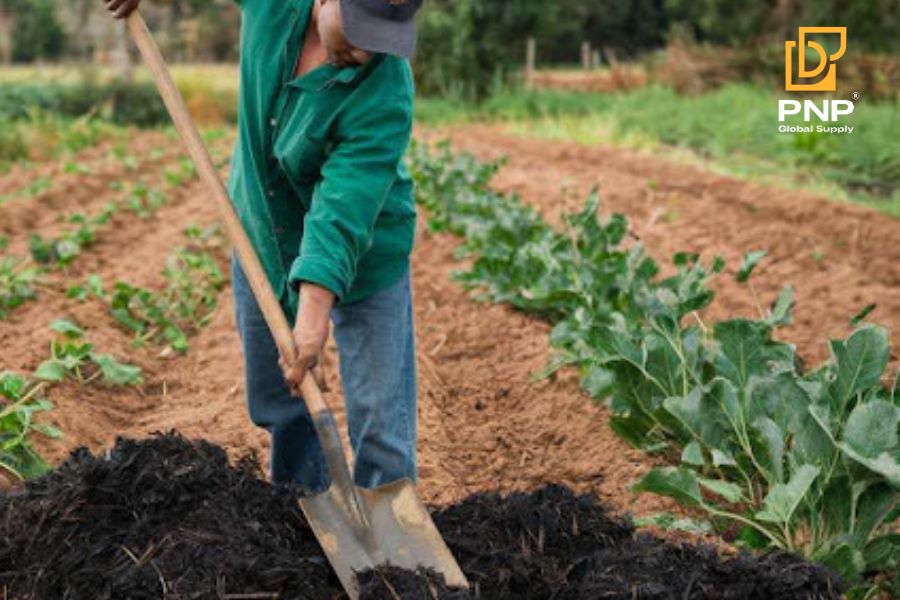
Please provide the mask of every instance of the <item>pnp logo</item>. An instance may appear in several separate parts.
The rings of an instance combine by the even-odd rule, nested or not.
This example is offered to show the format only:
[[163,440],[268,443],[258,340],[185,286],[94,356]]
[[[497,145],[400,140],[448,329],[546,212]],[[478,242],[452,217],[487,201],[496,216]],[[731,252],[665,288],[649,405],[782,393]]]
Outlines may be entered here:
[[[808,92],[812,91],[831,92],[836,91],[836,63],[844,54],[846,49],[847,27],[799,27],[799,41],[788,40],[785,44],[785,91],[799,91]],[[837,35],[839,40],[838,48],[833,54],[828,55],[822,45],[808,38],[809,34],[824,34]],[[822,76],[820,80],[813,83],[803,83],[794,80],[793,71],[793,62],[794,49],[800,46],[797,54],[798,70],[797,79],[810,79]],[[808,69],[806,62],[807,49],[814,51],[818,56],[818,62],[814,68]]]

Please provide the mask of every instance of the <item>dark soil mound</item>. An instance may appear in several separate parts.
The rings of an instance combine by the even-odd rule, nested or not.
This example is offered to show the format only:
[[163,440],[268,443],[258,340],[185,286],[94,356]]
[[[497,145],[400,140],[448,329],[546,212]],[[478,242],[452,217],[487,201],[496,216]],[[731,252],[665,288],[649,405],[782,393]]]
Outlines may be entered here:
[[[258,466],[250,459],[229,467],[223,450],[204,442],[191,443],[173,434],[142,441],[120,440],[108,455],[95,457],[81,449],[50,475],[31,483],[24,494],[0,497],[0,598],[53,600],[270,598],[328,600],[342,598],[339,587],[296,503],[300,490],[263,483]],[[446,589],[438,577],[385,568],[362,576],[363,597],[369,600],[556,599],[764,599],[838,598],[838,583],[826,569],[784,554],[721,560],[711,548],[671,545],[650,536],[636,535],[628,523],[610,518],[592,497],[577,497],[564,488],[552,486],[532,494],[478,495],[433,515],[473,585],[471,593]]]
[[[474,598],[513,600],[522,598],[564,600],[611,599],[797,600],[811,598],[839,598],[839,581],[827,569],[786,553],[772,553],[757,557],[745,553],[725,560],[710,546],[676,545],[647,534],[636,534],[630,523],[610,517],[592,496],[577,497],[570,491],[556,485],[529,494],[517,493],[504,497],[494,494],[477,495],[433,515],[438,526],[469,579]],[[456,600],[465,596],[433,595],[424,577],[396,570],[366,575],[371,599],[395,600],[388,586],[409,591],[402,598]]]
[[54,599],[102,599],[219,598],[226,593],[277,591],[290,598],[314,598],[319,590],[335,587],[336,581],[296,503],[297,492],[262,482],[258,467],[250,460],[230,468],[223,450],[206,442],[191,443],[177,436],[163,436],[141,441],[121,439],[104,458],[79,449],[53,473],[29,484],[25,496],[0,498],[0,599],[5,584],[11,598]]

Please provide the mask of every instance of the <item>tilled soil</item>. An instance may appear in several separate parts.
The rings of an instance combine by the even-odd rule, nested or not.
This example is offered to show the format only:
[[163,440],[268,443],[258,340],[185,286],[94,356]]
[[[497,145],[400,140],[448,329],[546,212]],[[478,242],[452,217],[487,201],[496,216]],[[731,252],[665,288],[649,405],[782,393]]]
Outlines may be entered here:
[[[0,592],[10,599],[175,599],[266,598],[336,600],[343,595],[296,503],[299,490],[263,483],[258,466],[250,459],[229,467],[224,450],[204,442],[193,443],[172,434],[141,441],[120,439],[109,452],[93,456],[85,449],[78,450],[52,474],[31,483],[22,495],[0,497]],[[551,485],[530,493],[475,495],[433,513],[435,521],[470,580],[471,591],[447,590],[437,578],[388,569],[362,575],[363,600],[559,599],[764,599],[839,598],[840,582],[826,570],[786,554],[721,556],[711,547],[673,544],[636,531],[628,522],[609,515],[608,509],[590,495],[578,496],[566,488]]]
[[[438,504],[453,503],[475,492],[491,490],[527,490],[552,482],[568,485],[579,492],[592,491],[619,510],[640,514],[678,508],[665,498],[631,495],[627,487],[651,466],[652,461],[617,438],[606,425],[607,411],[590,403],[580,394],[576,374],[565,371],[551,381],[533,382],[529,376],[546,364],[548,326],[506,307],[477,304],[449,276],[460,264],[452,257],[459,240],[451,236],[428,234],[422,225],[413,259],[414,295],[418,338],[420,491],[426,501]],[[39,301],[25,304],[0,323],[0,368],[29,373],[46,358],[51,333],[46,326],[56,318],[70,317],[87,328],[87,337],[98,349],[143,367],[146,384],[139,388],[111,389],[101,385],[81,386],[71,382],[54,386],[47,394],[57,407],[44,417],[66,433],[60,442],[38,439],[42,453],[57,461],[80,444],[98,450],[111,444],[117,435],[145,436],[150,432],[175,428],[189,436],[207,438],[237,455],[252,450],[266,456],[265,434],[250,424],[244,404],[240,349],[234,325],[230,291],[222,292],[220,308],[205,329],[191,339],[187,356],[160,356],[158,347],[133,348],[130,336],[117,328],[106,306],[96,300],[81,304],[66,297],[66,287],[96,272],[109,287],[116,279],[153,289],[160,287],[167,254],[184,241],[183,230],[189,224],[207,225],[215,220],[215,210],[199,181],[167,192],[170,201],[151,218],[139,219],[127,211],[114,216],[112,227],[99,233],[97,243],[39,290]],[[0,206],[0,228],[9,231],[11,252],[26,253],[28,233],[49,234],[59,230],[58,215],[78,210],[92,215],[121,194],[109,188],[113,178],[105,174],[84,176],[85,182],[68,181],[64,192],[57,187],[36,199],[18,199]],[[134,176],[122,172],[118,179],[129,185],[138,178],[149,187],[164,186],[162,173],[175,159],[168,155],[143,167]],[[133,150],[139,157],[172,144],[165,136],[154,132],[134,135]],[[340,411],[341,395],[335,369],[331,369],[332,404]],[[14,221],[30,228],[3,226]]]
[[[768,302],[786,282],[797,286],[797,323],[785,333],[803,356],[815,361],[825,356],[827,336],[847,334],[846,318],[870,300],[880,305],[871,318],[892,328],[896,349],[900,327],[899,222],[861,207],[840,205],[800,193],[775,190],[632,152],[516,138],[490,128],[462,127],[450,133],[456,145],[488,158],[508,154],[509,162],[497,176],[496,187],[519,193],[554,221],[562,210],[577,208],[590,187],[599,183],[605,212],[624,211],[652,256],[662,259],[679,250],[725,254],[733,268],[744,251],[768,247],[771,257],[754,280],[761,302]],[[448,277],[459,265],[452,254],[459,241],[451,236],[430,234],[420,227],[413,265],[419,380],[419,492],[430,505],[458,505],[474,493],[533,491],[552,483],[597,496],[613,513],[643,515],[663,510],[680,512],[673,502],[654,496],[633,496],[628,489],[656,460],[628,446],[609,429],[607,409],[592,404],[579,390],[577,374],[564,370],[548,381],[530,379],[548,358],[548,325],[503,306],[477,304]],[[0,368],[29,373],[47,357],[51,320],[67,316],[84,325],[99,351],[110,353],[144,368],[145,384],[137,389],[66,383],[51,387],[47,394],[57,408],[41,417],[64,431],[62,441],[38,440],[41,452],[58,462],[82,444],[95,452],[110,446],[118,435],[137,437],[171,429],[221,445],[233,458],[253,450],[265,461],[265,434],[250,424],[244,404],[241,359],[228,290],[210,324],[191,340],[187,356],[161,355],[155,347],[133,348],[130,336],[117,328],[106,306],[96,300],[81,304],[66,297],[65,288],[96,272],[109,285],[118,280],[158,289],[167,254],[182,242],[185,226],[215,222],[213,205],[198,181],[169,192],[169,203],[147,220],[124,212],[75,263],[39,290],[39,301],[26,303],[0,323]],[[129,185],[138,177],[151,187],[164,185],[163,170],[173,165],[172,141],[157,133],[137,133],[132,140],[136,153],[164,152],[132,174],[98,166],[94,175],[66,174],[64,191],[58,187],[36,198],[20,198],[0,205],[0,231],[9,235],[11,252],[25,253],[28,234],[59,231],[56,214],[79,210],[93,215],[118,194],[108,185],[117,179]],[[711,319],[753,312],[752,298],[728,277],[716,283],[719,296],[706,316]],[[330,368],[330,400],[339,410],[341,397],[335,369]],[[8,181],[15,173],[0,178],[0,189],[21,189],[28,181]],[[486,577],[508,577],[500,568]]]
[[713,285],[719,295],[705,314],[711,321],[742,315],[759,316],[752,292],[733,279],[744,252],[765,249],[769,254],[751,278],[761,306],[767,307],[785,284],[795,286],[795,323],[782,333],[811,365],[828,357],[828,337],[845,337],[850,331],[849,319],[870,302],[878,305],[868,320],[890,328],[896,366],[900,337],[900,220],[865,207],[826,200],[804,191],[772,187],[717,174],[700,166],[641,152],[604,146],[588,146],[507,134],[501,126],[473,125],[420,133],[431,139],[450,138],[455,149],[470,151],[484,160],[505,157],[507,161],[493,182],[496,189],[520,194],[523,200],[539,209],[553,223],[565,211],[580,210],[591,188],[599,189],[602,214],[620,212],[628,217],[632,233],[645,244],[649,255],[668,268],[675,252],[697,252],[707,260],[717,254],[726,258],[730,271]]

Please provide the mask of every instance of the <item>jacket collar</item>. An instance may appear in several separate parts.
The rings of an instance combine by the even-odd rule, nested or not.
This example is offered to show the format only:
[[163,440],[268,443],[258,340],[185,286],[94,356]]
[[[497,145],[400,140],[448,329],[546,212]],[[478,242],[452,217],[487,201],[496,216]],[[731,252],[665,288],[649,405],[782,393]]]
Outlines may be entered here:
[[301,76],[292,80],[288,85],[309,91],[317,91],[331,87],[337,84],[353,85],[366,73],[383,60],[383,55],[375,55],[368,63],[362,65],[339,68],[330,64],[324,64]]

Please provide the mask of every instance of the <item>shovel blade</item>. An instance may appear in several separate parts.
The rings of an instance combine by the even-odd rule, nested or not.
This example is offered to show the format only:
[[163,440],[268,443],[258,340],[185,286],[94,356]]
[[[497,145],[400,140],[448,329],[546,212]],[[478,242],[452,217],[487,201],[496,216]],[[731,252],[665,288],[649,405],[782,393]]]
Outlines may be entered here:
[[356,492],[364,501],[370,527],[365,533],[361,533],[357,522],[345,511],[333,486],[324,493],[301,500],[301,507],[334,570],[351,599],[356,600],[360,594],[356,573],[387,564],[410,570],[425,568],[442,574],[449,586],[468,587],[468,582],[433,522],[427,509],[418,496],[412,481],[405,479],[371,490],[356,487]]

